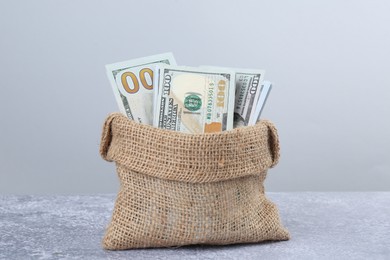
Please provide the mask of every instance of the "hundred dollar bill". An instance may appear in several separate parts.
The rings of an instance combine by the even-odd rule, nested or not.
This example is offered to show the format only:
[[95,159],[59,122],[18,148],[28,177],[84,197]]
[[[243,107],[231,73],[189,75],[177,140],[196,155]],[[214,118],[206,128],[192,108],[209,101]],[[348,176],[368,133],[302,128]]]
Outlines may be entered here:
[[210,133],[233,129],[234,93],[235,75],[233,71],[216,69],[202,69],[187,67],[157,65],[155,82],[158,82],[157,93],[157,105],[154,111],[154,126],[156,127],[188,133]]
[[[255,112],[257,103],[259,99],[261,90],[261,83],[264,79],[265,70],[256,70],[237,68],[231,68],[235,73],[235,97],[234,120],[234,128],[251,125],[250,120]],[[223,69],[219,67],[203,66],[201,67],[208,68],[216,68]]]
[[261,85],[261,93],[259,98],[257,102],[255,111],[252,114],[248,125],[252,125],[256,124],[257,121],[260,120],[261,113],[263,109],[269,94],[272,88],[272,83],[268,81],[263,81]]
[[153,91],[154,85],[153,83],[155,64],[171,64],[176,65],[176,63],[172,53],[161,54],[122,62],[106,65],[107,76],[110,82],[120,110],[123,114],[127,115],[127,117],[140,123],[152,125],[153,121]]
[[236,87],[235,98],[234,121],[234,127],[245,126],[250,125],[250,119],[253,115],[255,111],[257,103],[259,99],[261,91],[261,82],[263,81],[265,72],[264,70],[258,70],[236,69],[236,82],[235,80]]

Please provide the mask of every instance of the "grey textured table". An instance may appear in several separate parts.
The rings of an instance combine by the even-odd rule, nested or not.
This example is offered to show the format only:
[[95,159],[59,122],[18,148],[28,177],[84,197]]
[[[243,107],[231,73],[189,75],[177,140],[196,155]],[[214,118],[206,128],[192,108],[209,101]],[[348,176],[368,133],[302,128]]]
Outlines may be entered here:
[[292,237],[291,241],[223,246],[191,246],[176,248],[150,249],[142,249],[122,251],[106,251],[101,248],[101,240],[110,217],[115,199],[114,195],[74,196],[0,196],[0,259],[390,259],[390,192],[352,193],[323,193],[268,193],[267,196],[278,205],[282,221],[289,230]]

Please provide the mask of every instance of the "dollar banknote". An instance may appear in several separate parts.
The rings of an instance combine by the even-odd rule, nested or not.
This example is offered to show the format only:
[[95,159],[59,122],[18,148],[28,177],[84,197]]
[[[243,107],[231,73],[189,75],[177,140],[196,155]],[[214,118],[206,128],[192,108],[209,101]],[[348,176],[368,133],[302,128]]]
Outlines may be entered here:
[[235,73],[229,70],[182,67],[176,66],[158,65],[156,71],[155,77],[156,87],[156,106],[154,112],[154,126],[161,128],[188,133],[209,133],[233,129],[234,96],[235,92]]
[[267,99],[272,88],[272,83],[268,81],[263,81],[261,85],[260,95],[256,105],[256,107],[250,118],[248,125],[252,125],[256,124],[256,122],[260,120],[261,114]]
[[153,94],[154,84],[153,82],[155,66],[157,64],[169,64],[176,65],[176,63],[172,53],[161,54],[122,62],[106,65],[106,72],[111,85],[120,110],[124,114],[129,118],[139,123],[152,125],[153,121]]
[[[261,83],[264,79],[265,70],[256,70],[237,68],[228,68],[235,72],[235,97],[234,120],[234,128],[251,125],[249,120],[255,116],[253,116],[255,112],[257,103],[259,99],[261,91]],[[209,66],[201,66],[204,68],[210,68],[229,69],[227,68],[215,67]]]
[[256,107],[256,105],[259,99],[261,91],[261,83],[264,79],[265,70],[262,70],[235,69],[236,75],[236,79],[235,84],[236,88],[235,97],[234,122],[234,128],[242,126],[246,126],[250,125],[250,118],[253,117]]

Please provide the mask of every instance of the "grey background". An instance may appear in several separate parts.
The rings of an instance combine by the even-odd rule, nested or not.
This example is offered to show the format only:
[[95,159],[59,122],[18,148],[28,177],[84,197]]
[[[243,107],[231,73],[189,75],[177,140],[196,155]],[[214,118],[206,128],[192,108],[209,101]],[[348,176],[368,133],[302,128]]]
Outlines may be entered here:
[[18,1],[0,1],[0,193],[31,194],[116,192],[119,187],[114,165],[103,161],[98,153],[102,123],[108,114],[118,109],[104,69],[105,64],[171,51],[179,64],[192,66],[211,65],[266,69],[266,78],[274,82],[274,87],[262,117],[270,119],[278,126],[281,141],[282,155],[279,165],[270,171],[266,184],[268,191],[355,191],[390,190],[390,104],[390,75],[389,71],[390,53],[390,2],[386,1],[207,1],[203,0],[183,1],[173,0],[155,1]]

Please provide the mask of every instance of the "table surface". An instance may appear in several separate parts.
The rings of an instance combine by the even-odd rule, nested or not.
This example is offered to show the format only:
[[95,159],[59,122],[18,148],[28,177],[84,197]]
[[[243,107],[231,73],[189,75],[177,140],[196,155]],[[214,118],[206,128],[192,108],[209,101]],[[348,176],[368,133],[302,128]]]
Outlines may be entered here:
[[106,227],[110,219],[115,200],[115,195],[52,196],[0,195],[0,259],[390,259],[390,192],[297,192],[293,193],[267,193],[267,197],[277,204],[283,223],[290,232],[292,237],[290,241],[222,246],[190,246],[174,248],[144,249],[135,249],[123,251],[107,251],[101,248],[101,241]]

